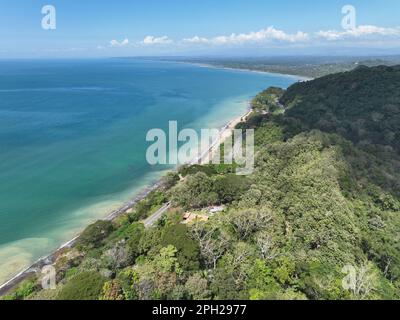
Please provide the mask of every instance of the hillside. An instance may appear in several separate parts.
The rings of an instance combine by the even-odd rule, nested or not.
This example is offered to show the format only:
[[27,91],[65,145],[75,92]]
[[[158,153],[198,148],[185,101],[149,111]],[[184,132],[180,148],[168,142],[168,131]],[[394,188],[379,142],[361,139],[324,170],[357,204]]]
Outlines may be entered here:
[[291,108],[287,113],[287,118],[292,118],[304,125],[298,130],[317,129],[327,132],[334,132],[341,135],[357,144],[371,144],[383,146],[392,146],[398,153],[400,149],[400,67],[390,67],[382,66],[371,68],[361,66],[351,72],[330,75],[311,82],[298,83],[290,87],[281,98],[282,103]]
[[[400,299],[400,173],[399,169],[400,159],[400,67],[360,67],[355,70],[293,85],[285,92],[276,88],[264,91],[253,102],[254,112],[240,128],[256,128],[256,168],[252,175],[244,177],[232,174],[234,166],[197,166],[181,168],[180,175],[187,177],[181,181],[175,172],[164,178],[164,186],[151,194],[136,206],[133,212],[122,216],[116,222],[99,222],[87,228],[80,238],[76,247],[65,252],[56,262],[58,286],[56,290],[39,290],[36,277],[27,281],[6,297],[14,299],[101,299],[112,300],[137,299]],[[154,228],[145,228],[140,221],[166,202],[171,201],[173,206]],[[185,211],[202,218],[199,222],[182,224]],[[210,215],[208,206],[221,205],[222,211]]]

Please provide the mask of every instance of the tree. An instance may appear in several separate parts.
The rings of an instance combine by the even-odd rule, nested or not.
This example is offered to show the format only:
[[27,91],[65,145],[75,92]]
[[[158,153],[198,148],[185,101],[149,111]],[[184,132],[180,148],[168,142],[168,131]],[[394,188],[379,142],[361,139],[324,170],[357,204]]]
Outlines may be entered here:
[[255,258],[255,251],[253,246],[244,242],[238,242],[231,251],[227,252],[224,256],[219,263],[219,268],[224,269],[227,273],[231,274],[235,282],[235,285],[239,288],[243,288],[245,284],[249,271],[252,265]]
[[248,186],[247,180],[245,176],[240,176],[232,174],[221,176],[222,177],[217,177],[214,183],[214,189],[218,196],[219,202],[224,203],[230,203],[234,201],[239,199],[243,193],[244,193]]
[[186,282],[185,287],[192,299],[197,300],[206,300],[210,299],[211,295],[211,292],[208,287],[208,283],[207,279],[203,278],[200,273],[196,273],[192,275],[191,275]]
[[260,230],[267,227],[272,220],[272,216],[270,210],[265,208],[260,209],[251,209],[237,210],[231,212],[225,216],[226,223],[230,225],[238,237],[242,240],[247,240],[251,235]]
[[177,259],[176,256],[178,250],[173,246],[172,245],[168,245],[168,246],[161,249],[158,256],[155,257],[153,261],[154,265],[156,269],[162,272],[169,272],[174,271],[178,273],[178,274],[181,273],[181,269]]
[[102,242],[114,229],[112,222],[103,220],[100,220],[87,227],[78,238],[77,242],[79,246],[90,249],[91,248],[95,248],[101,246]]
[[131,264],[133,263],[133,257],[130,249],[127,245],[125,240],[124,240],[117,242],[112,248],[106,251],[103,255],[103,257],[108,267],[112,270],[114,270],[126,267]]
[[217,202],[218,196],[213,189],[213,180],[204,173],[199,172],[194,175],[187,176],[186,180],[171,189],[170,193],[170,198],[173,204],[177,206],[181,206],[186,209],[195,208],[201,208],[213,204]]
[[163,230],[161,238],[161,245],[165,247],[169,245],[173,245],[177,250],[177,258],[179,263],[183,270],[197,270],[199,267],[199,255],[200,255],[198,243],[191,238],[190,237],[187,227],[180,223],[175,224],[171,224],[166,226]]
[[230,239],[227,234],[221,231],[217,226],[213,225],[206,225],[202,223],[196,223],[191,229],[191,233],[194,240],[196,240],[199,244],[201,254],[205,263],[207,267],[215,269],[217,266],[217,262],[223,255],[227,249],[230,243]]
[[269,231],[261,231],[255,235],[255,243],[263,259],[268,262],[276,258],[279,254],[279,252],[277,246],[274,242],[274,240]]
[[377,279],[377,275],[373,265],[367,261],[360,266],[356,268],[351,266],[344,267],[342,271],[347,273],[347,276],[343,280],[343,286],[347,289],[358,299],[362,300],[368,298],[373,293],[376,288]]
[[213,271],[212,276],[213,274],[213,279],[210,285],[210,288],[212,292],[213,296],[215,300],[244,300],[248,298],[246,291],[242,288],[238,288],[235,281],[234,277],[229,273],[225,271],[227,270],[217,268]]
[[127,243],[129,250],[129,254],[134,261],[142,252],[142,250],[140,246],[141,240],[143,237],[145,233],[145,228],[143,224],[141,223],[132,223],[128,228],[126,232],[127,242]]
[[178,173],[174,172],[168,172],[162,179],[162,184],[163,188],[165,191],[170,189],[176,185],[179,182],[180,178]]
[[174,246],[169,245],[160,249],[158,254],[152,259],[144,259],[134,266],[128,275],[128,283],[130,288],[134,288],[138,298],[142,300],[155,299],[166,299],[172,292],[177,284],[178,277],[182,275],[182,270],[179,264],[176,256],[177,250]]

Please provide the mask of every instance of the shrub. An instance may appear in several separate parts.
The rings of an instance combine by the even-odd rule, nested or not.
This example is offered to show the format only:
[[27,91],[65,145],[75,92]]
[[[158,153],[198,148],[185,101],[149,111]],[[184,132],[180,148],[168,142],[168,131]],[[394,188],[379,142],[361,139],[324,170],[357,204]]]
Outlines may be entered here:
[[60,292],[57,297],[58,300],[97,300],[102,292],[102,290],[107,279],[97,272],[93,271],[87,271],[79,274],[74,277],[64,286]]
[[36,280],[34,279],[29,279],[31,280],[26,280],[19,285],[14,291],[2,297],[2,300],[22,300],[28,297],[39,289]]

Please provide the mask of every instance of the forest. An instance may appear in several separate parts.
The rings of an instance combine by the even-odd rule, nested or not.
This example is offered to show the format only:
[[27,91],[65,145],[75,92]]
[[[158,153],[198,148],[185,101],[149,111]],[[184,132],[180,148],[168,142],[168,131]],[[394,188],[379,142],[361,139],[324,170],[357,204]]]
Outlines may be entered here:
[[[113,221],[99,221],[86,228],[73,248],[65,250],[56,260],[57,284],[56,290],[40,290],[40,276],[31,276],[2,299],[129,300],[169,299],[222,300],[351,300],[400,299],[400,66],[361,67],[353,70],[295,84],[287,89],[270,88],[254,98],[252,115],[237,128],[255,128],[256,160],[254,173],[248,176],[235,176],[235,165],[184,166],[164,176],[162,185],[134,207],[133,211],[122,215]],[[168,201],[173,205],[154,227],[146,228],[142,221]],[[184,215],[188,213],[196,218],[187,222]]]

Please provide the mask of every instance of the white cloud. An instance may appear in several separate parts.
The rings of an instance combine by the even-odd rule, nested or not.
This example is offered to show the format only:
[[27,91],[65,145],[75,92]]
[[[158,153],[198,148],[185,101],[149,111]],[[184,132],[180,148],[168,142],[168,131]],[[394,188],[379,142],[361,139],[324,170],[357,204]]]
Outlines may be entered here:
[[187,43],[194,43],[192,44],[201,43],[209,43],[210,41],[209,39],[197,36],[195,36],[191,38],[186,38],[182,40],[182,42]]
[[345,39],[352,38],[361,38],[371,36],[385,36],[383,37],[391,36],[400,36],[400,27],[391,28],[387,28],[370,25],[362,25],[352,29],[341,31],[331,30],[325,31],[321,31],[317,32],[317,36],[326,40],[332,41]]
[[[354,29],[346,30],[322,30],[317,32],[311,33],[300,31],[293,33],[286,32],[271,26],[255,32],[241,33],[233,33],[229,35],[220,35],[213,37],[202,37],[198,35],[191,37],[185,38],[176,42],[166,35],[158,37],[149,35],[141,41],[131,44],[127,38],[121,41],[115,40],[111,40],[108,47],[124,47],[129,45],[131,47],[173,45],[201,45],[230,46],[250,44],[263,45],[289,44],[304,45],[313,45],[319,41],[317,40],[331,42],[343,40],[351,40],[359,44],[368,42],[370,44],[387,41],[390,39],[398,39],[400,36],[400,27],[381,27],[370,25],[361,25]],[[104,49],[101,45],[98,49]]]
[[120,42],[118,40],[114,40],[114,39],[110,41],[110,46],[113,47],[121,47],[129,45],[129,39],[125,38],[127,39],[125,39]]
[[172,40],[166,36],[158,37],[150,36],[146,36],[142,42],[142,44],[149,45],[165,44],[169,44],[173,43],[173,40]]
[[290,44],[299,43],[312,45],[313,42],[318,40],[333,41],[352,39],[360,41],[365,40],[369,41],[374,40],[374,41],[378,40],[383,41],[389,37],[395,38],[400,36],[400,27],[394,27],[388,28],[369,25],[361,25],[354,29],[350,30],[324,30],[311,34],[301,31],[294,33],[290,33],[277,29],[272,26],[269,27],[256,32],[253,32],[218,36],[209,38],[201,37],[197,35],[191,38],[184,38],[181,42],[185,44],[230,45],[237,45],[249,43],[263,44],[272,43],[286,43]]
[[228,36],[219,36],[212,38],[204,38],[197,36],[190,38],[183,39],[184,43],[212,44],[220,45],[229,44],[242,44],[251,42],[256,43],[270,42],[274,41],[295,43],[296,42],[304,42],[309,40],[309,36],[307,33],[300,31],[294,34],[290,34],[271,26],[256,32],[245,33],[237,34],[233,33]]

